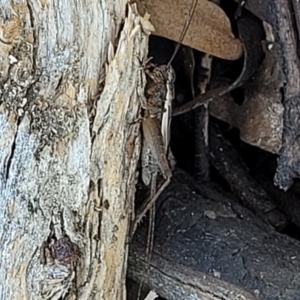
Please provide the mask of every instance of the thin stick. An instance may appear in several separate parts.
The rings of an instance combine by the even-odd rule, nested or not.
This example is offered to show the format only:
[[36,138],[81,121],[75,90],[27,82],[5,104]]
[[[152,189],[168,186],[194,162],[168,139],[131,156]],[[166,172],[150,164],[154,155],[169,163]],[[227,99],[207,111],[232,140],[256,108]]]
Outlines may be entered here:
[[[150,263],[152,255],[153,245],[154,239],[155,219],[155,204],[156,202],[155,201],[151,207],[149,214],[149,225],[147,243],[147,249],[146,254],[148,265],[150,265]],[[156,193],[157,184],[157,175],[159,175],[155,172],[152,177],[151,188],[151,197],[154,197]],[[149,273],[149,270],[147,270],[147,273]]]
[[190,25],[190,23],[192,19],[193,15],[195,11],[195,9],[198,3],[198,0],[193,0],[193,2],[188,15],[186,19],[186,21],[184,27],[182,31],[178,42],[176,46],[173,54],[171,58],[168,63],[168,66],[170,66],[176,55],[185,36]]
[[[153,247],[154,236],[155,218],[155,202],[154,202],[151,207],[149,211],[149,221],[147,239],[147,244],[145,254],[147,265],[147,269],[142,280],[139,285],[139,288],[137,300],[139,300],[141,296],[141,292],[145,281],[147,276],[148,276]],[[154,197],[156,193],[157,172],[152,173],[151,184],[151,190],[150,197]]]
[[201,94],[194,99],[181,106],[174,109],[173,113],[173,117],[176,116],[183,114],[195,109],[200,106],[205,104],[213,100],[226,94],[235,88],[235,86],[229,86],[225,87],[222,87],[216,88],[205,93],[206,94]]
[[137,209],[136,217],[133,223],[130,235],[130,239],[132,239],[138,225],[147,212],[155,202],[161,194],[169,184],[171,180],[171,177],[168,177],[165,181],[160,187],[157,191],[155,195],[152,198],[151,195],[146,199],[138,210]]

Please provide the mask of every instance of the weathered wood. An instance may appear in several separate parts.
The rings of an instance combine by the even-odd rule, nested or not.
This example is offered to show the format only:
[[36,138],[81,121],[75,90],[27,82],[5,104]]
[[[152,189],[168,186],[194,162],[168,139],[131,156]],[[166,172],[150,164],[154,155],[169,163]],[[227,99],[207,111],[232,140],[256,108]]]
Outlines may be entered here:
[[255,174],[254,175],[255,180],[260,183],[259,184],[267,193],[272,199],[280,211],[286,215],[288,221],[292,222],[295,225],[300,229],[300,209],[299,196],[294,194],[293,191],[290,190],[286,192],[279,189],[273,183],[263,172]]
[[[283,75],[281,88],[282,96],[280,100],[284,108],[283,117],[284,121],[283,123],[282,146],[280,150],[280,156],[278,160],[278,167],[274,179],[275,184],[286,191],[292,184],[294,179],[300,177],[299,158],[299,153],[300,145],[298,137],[299,127],[300,95],[299,81],[300,75],[300,67],[297,48],[298,48],[298,37],[297,26],[299,26],[299,14],[297,1],[273,0],[261,1],[263,0],[250,0],[245,2],[245,7],[261,19],[269,23],[273,30],[275,37],[275,44],[279,66]],[[277,98],[274,104],[278,103]],[[281,115],[281,112],[274,114]]]
[[299,154],[300,148],[300,143],[298,137],[299,128],[300,124],[299,120],[300,106],[300,65],[298,57],[298,36],[296,27],[294,23],[294,13],[292,9],[292,5],[291,1],[277,0],[275,1],[269,1],[269,6],[272,17],[272,24],[275,35],[275,39],[279,44],[278,50],[280,55],[280,61],[285,80],[285,84],[283,96],[284,114],[284,123],[282,141],[282,146],[278,163],[277,171],[274,178],[274,183],[286,191],[292,185],[294,178],[300,178],[300,158]]
[[274,44],[272,49],[267,49],[267,42],[263,42],[266,53],[266,57],[255,76],[254,80],[244,85],[244,90],[243,99],[237,99],[242,100],[242,104],[237,104],[230,95],[226,95],[210,103],[210,113],[215,117],[226,122],[239,129],[240,138],[245,142],[270,152],[278,153],[282,145],[283,117],[283,110],[281,89],[283,88],[283,78],[281,75],[281,71],[277,57],[276,49],[278,45]]
[[[273,230],[271,226],[263,222],[246,209],[218,193],[216,190],[204,185],[197,184],[184,173],[175,172],[173,182],[162,195],[156,216],[156,232],[153,257],[146,283],[159,294],[167,299],[184,299],[184,297],[178,297],[179,293],[192,293],[199,290],[206,293],[202,299],[231,299],[229,291],[240,291],[241,299],[253,299],[245,291],[252,293],[258,299],[266,300],[283,299],[292,300],[300,298],[300,282],[298,276],[300,269],[299,261],[300,253],[300,243],[285,235],[281,235]],[[141,279],[140,270],[144,264],[144,258],[139,253],[141,245],[145,245],[145,230],[141,227],[137,231],[129,253],[129,261],[128,276],[137,280]],[[178,268],[178,263],[194,270],[189,275],[183,266]],[[198,279],[196,281],[193,272],[197,272]],[[226,283],[231,284],[231,288],[226,287]],[[218,285],[213,284],[213,279],[215,279]],[[208,290],[204,288],[210,283]]]
[[[215,277],[192,269],[183,265],[167,259],[162,255],[154,252],[150,265],[148,278],[146,278],[147,283],[162,297],[169,300],[186,299],[200,300],[204,299],[211,300],[241,300],[258,300],[254,296],[238,287]],[[147,262],[144,257],[144,253],[145,247],[136,241],[132,246],[132,250],[129,259],[129,275],[132,279],[139,280],[143,277],[148,266]]]
[[[217,118],[222,120],[239,129],[240,138],[245,142],[270,152],[278,153],[282,145],[283,116],[282,89],[284,85],[284,78],[281,68],[278,53],[279,44],[274,42],[274,35],[272,27],[265,23],[265,34],[261,25],[256,18],[244,13],[242,18],[238,20],[239,35],[245,46],[245,63],[244,67],[249,75],[244,77],[243,88],[239,98],[235,95],[235,102],[230,95],[226,95],[210,103],[210,114]],[[250,76],[254,77],[246,83]]]
[[279,230],[284,229],[287,224],[287,220],[284,214],[279,211],[276,204],[268,194],[250,174],[250,172],[237,152],[226,138],[217,130],[215,126],[211,126],[210,131],[210,156],[212,164],[224,179],[227,183],[232,191],[243,205],[248,208],[261,218]]
[[[210,180],[210,173],[209,150],[209,136],[208,132],[209,122],[209,115],[208,106],[209,105],[205,104],[201,107],[197,108],[194,112],[194,120],[195,150],[194,163],[195,173],[195,177],[197,180],[205,182]],[[210,82],[211,76],[212,60],[213,58],[209,55],[206,54],[201,57],[201,61],[198,62],[198,71],[196,74],[197,81],[196,84],[197,87],[196,92],[197,95],[205,93]],[[194,82],[193,77],[192,78],[192,82]],[[195,98],[195,92],[193,96]]]
[[[130,220],[135,189],[136,169],[140,151],[139,124],[133,122],[138,118],[140,103],[145,83],[141,62],[147,57],[148,35],[153,28],[147,18],[141,18],[137,13],[134,6],[129,6],[125,17],[126,1],[95,0],[86,2],[81,0],[65,1],[50,0],[46,1],[23,1],[21,5],[11,1],[0,1],[1,28],[0,53],[1,58],[0,139],[0,202],[0,299],[125,299],[124,283],[127,255],[126,236]],[[52,244],[52,249],[41,251],[42,245]],[[100,98],[95,98],[102,84],[104,88]],[[71,259],[79,255],[78,260]]]

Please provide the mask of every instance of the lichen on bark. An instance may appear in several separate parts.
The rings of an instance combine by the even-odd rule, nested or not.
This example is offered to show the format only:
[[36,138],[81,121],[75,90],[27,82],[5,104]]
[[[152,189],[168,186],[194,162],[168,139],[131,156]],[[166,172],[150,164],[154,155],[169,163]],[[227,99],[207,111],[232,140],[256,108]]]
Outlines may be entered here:
[[[125,13],[126,3],[122,1],[69,1],[54,0],[37,2],[28,0],[25,4],[0,4],[1,25],[0,54],[2,60],[1,75],[2,94],[0,100],[0,158],[2,162],[0,172],[0,219],[0,299],[125,299],[124,288],[127,255],[126,236],[131,213],[139,149],[139,124],[132,121],[138,119],[140,100],[145,82],[141,64],[147,55],[148,33],[145,26],[150,24],[148,20],[139,16],[134,6],[129,6],[126,18]],[[59,251],[42,251],[44,243],[59,246]],[[79,259],[75,263],[67,257],[78,247]],[[103,77],[105,79],[104,88],[100,97],[96,97]],[[92,105],[97,116],[90,114]],[[115,55],[112,47],[108,45],[117,45]],[[68,240],[74,246],[67,248]],[[121,22],[125,21],[121,32]]]

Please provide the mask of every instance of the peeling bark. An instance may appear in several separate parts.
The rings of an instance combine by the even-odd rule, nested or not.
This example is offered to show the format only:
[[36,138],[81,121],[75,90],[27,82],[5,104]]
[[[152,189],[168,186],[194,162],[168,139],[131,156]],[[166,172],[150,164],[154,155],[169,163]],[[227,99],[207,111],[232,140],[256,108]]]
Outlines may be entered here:
[[[1,87],[0,102],[0,157],[1,161],[0,182],[1,203],[0,214],[0,299],[125,299],[124,283],[127,255],[126,236],[131,214],[137,163],[140,150],[138,118],[140,103],[145,83],[141,62],[147,57],[148,33],[152,28],[147,18],[141,18],[137,13],[134,6],[130,6],[125,18],[126,1],[55,1],[28,1],[22,4],[0,0],[1,27],[0,50],[1,59],[0,76]],[[105,84],[100,97],[96,97],[105,78]],[[120,26],[125,19],[121,33]]]

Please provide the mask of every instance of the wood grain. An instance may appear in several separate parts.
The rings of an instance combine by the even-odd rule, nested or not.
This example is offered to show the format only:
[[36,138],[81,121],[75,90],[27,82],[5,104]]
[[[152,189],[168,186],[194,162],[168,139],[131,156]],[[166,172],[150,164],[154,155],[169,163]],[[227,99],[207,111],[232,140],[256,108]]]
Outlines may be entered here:
[[[140,125],[133,122],[138,118],[146,80],[141,62],[147,59],[148,35],[151,25],[147,18],[140,18],[133,4],[126,8],[126,1],[97,0],[85,1],[66,1],[49,0],[45,1],[21,1],[22,5],[17,5],[20,1],[1,1],[0,8],[0,58],[1,62],[0,129],[0,237],[0,300],[33,299],[37,300],[48,299],[94,299],[121,300],[126,299],[124,284],[126,272],[127,248],[126,240],[135,193],[136,171],[140,153]],[[81,252],[77,268],[72,268],[69,260],[62,261],[62,256],[54,255],[55,261],[51,263],[47,250],[43,259],[42,245],[53,235],[56,239],[67,237]],[[100,93],[100,79],[104,87]]]

